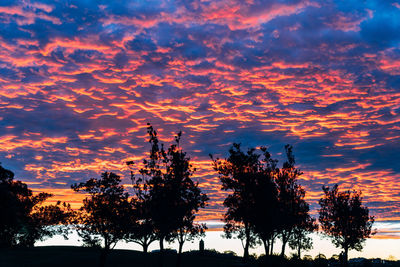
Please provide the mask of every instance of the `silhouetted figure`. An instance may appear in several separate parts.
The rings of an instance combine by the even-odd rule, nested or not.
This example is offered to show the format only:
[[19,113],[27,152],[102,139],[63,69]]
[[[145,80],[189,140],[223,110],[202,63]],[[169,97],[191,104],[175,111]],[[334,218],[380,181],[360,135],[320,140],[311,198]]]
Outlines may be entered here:
[[200,253],[204,254],[202,253],[204,253],[204,247],[205,249],[204,245],[205,247],[204,242],[202,239],[201,239],[199,243],[199,249]]
[[344,256],[344,252],[341,252],[339,255],[339,261],[341,266],[346,266],[346,264],[347,264]]
[[362,201],[361,192],[346,190],[348,191],[338,192],[338,185],[336,184],[331,188],[323,186],[324,196],[318,201],[321,207],[319,211],[319,221],[324,232],[331,237],[334,245],[343,249],[343,261],[346,266],[348,263],[348,252],[350,249],[354,249],[358,251],[362,250],[365,239],[376,233],[371,230],[374,221],[374,217],[369,215],[369,209],[362,205]]

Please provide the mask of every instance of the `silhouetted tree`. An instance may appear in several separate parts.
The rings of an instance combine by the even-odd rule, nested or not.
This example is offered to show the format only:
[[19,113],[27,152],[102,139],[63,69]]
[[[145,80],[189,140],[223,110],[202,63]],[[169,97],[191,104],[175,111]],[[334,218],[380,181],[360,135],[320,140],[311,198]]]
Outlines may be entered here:
[[297,226],[301,226],[304,222],[308,220],[309,205],[305,200],[305,190],[298,184],[297,179],[302,173],[301,171],[294,166],[295,160],[292,150],[292,146],[286,144],[285,148],[287,160],[277,174],[276,179],[278,190],[278,195],[279,211],[277,215],[279,222],[278,232],[282,242],[281,256],[285,256],[285,248],[294,230]]
[[32,191],[28,188],[26,184],[20,181],[15,181],[13,172],[3,168],[0,164],[0,208],[1,212],[0,221],[0,247],[6,247],[19,246],[30,247],[34,246],[35,242],[39,240],[44,240],[57,234],[63,234],[65,238],[68,233],[68,229],[66,225],[73,213],[67,204],[59,202],[55,205],[50,205],[44,206],[43,203],[53,194],[43,193],[33,195]]
[[179,246],[178,253],[180,254],[182,253],[183,245],[186,241],[192,241],[196,238],[203,237],[205,236],[205,231],[207,228],[205,224],[195,223],[193,222],[194,218],[190,218],[186,219],[185,217],[185,223],[181,225],[181,226],[178,230],[175,238],[178,242]]
[[319,228],[318,227],[314,218],[308,217],[307,219],[298,225],[295,226],[293,230],[292,234],[289,239],[289,247],[292,249],[297,251],[297,255],[298,259],[301,259],[301,251],[304,250],[308,251],[309,250],[313,248],[313,243],[312,238],[308,235]]
[[134,191],[134,193],[131,199],[132,210],[132,214],[130,222],[131,226],[130,226],[128,235],[127,240],[138,244],[142,246],[143,252],[147,253],[149,245],[158,239],[158,237],[155,231],[151,215],[151,210],[152,206],[151,204],[151,200],[148,196],[148,192],[149,188],[142,178],[135,179],[133,167],[134,167],[134,161],[128,161],[127,164],[130,169],[131,179]]
[[375,233],[371,230],[374,220],[373,216],[369,216],[369,209],[362,205],[362,199],[361,192],[346,190],[348,191],[338,192],[338,185],[336,184],[331,188],[324,186],[323,189],[325,195],[319,201],[320,206],[319,215],[319,221],[322,228],[326,235],[330,236],[334,245],[343,249],[344,262],[347,266],[348,258],[348,251],[351,249],[361,251],[366,238]]
[[32,206],[31,202],[32,192],[28,189],[27,185],[19,181],[14,181],[14,174],[12,171],[5,169],[0,165],[0,205],[1,210],[0,223],[0,247],[11,247],[16,245],[19,243],[18,236],[26,223],[28,217]]
[[103,245],[100,257],[100,266],[104,266],[109,250],[114,248],[118,241],[125,239],[127,234],[131,215],[132,215],[132,208],[128,200],[128,194],[124,191],[124,187],[120,184],[121,180],[119,176],[111,172],[103,172],[100,179],[90,179],[84,183],[74,184],[71,186],[74,191],[87,193],[89,196],[83,200],[83,205],[80,209],[75,226],[79,235],[83,240],[86,245],[92,246],[99,245],[103,241]]
[[157,240],[158,238],[155,232],[153,224],[150,216],[148,207],[146,207],[147,202],[141,200],[133,199],[132,198],[131,203],[132,207],[133,206],[131,219],[130,222],[129,233],[126,240],[136,243],[142,246],[144,253],[148,252],[148,248],[150,244]]
[[207,228],[205,224],[199,224],[194,222],[196,213],[199,211],[199,208],[204,208],[208,199],[207,194],[202,193],[197,183],[196,183],[190,178],[194,175],[195,170],[190,163],[190,158],[186,156],[186,152],[183,152],[180,146],[181,131],[175,137],[175,144],[172,144],[169,148],[167,154],[168,163],[165,175],[169,184],[171,183],[171,189],[177,197],[175,204],[174,213],[178,220],[178,228],[173,238],[177,240],[179,245],[177,264],[179,267],[184,242],[187,240],[193,240],[195,237],[202,236]]
[[276,168],[277,160],[272,159],[270,154],[265,147],[260,147],[264,157],[260,163],[259,171],[253,174],[255,183],[253,195],[253,203],[248,208],[252,210],[250,220],[251,224],[254,228],[254,232],[256,233],[263,244],[267,256],[272,253],[273,243],[276,236],[276,232],[279,225],[279,221],[277,216],[279,212],[278,193],[277,186],[275,182],[275,178],[276,174],[279,169]]
[[53,196],[50,194],[41,193],[33,200],[34,206],[26,224],[24,228],[23,233],[20,238],[21,245],[29,247],[33,247],[36,241],[43,241],[55,235],[62,235],[66,239],[68,239],[68,234],[70,233],[70,229],[69,225],[72,221],[75,213],[67,203],[59,201],[54,205],[49,205],[43,206],[43,203],[47,198]]
[[175,137],[175,144],[172,144],[166,152],[163,145],[159,143],[157,133],[149,123],[148,126],[149,142],[151,146],[149,159],[144,160],[144,167],[138,172],[142,175],[135,177],[132,173],[132,178],[134,182],[136,191],[136,195],[140,203],[144,203],[144,207],[149,211],[149,217],[160,242],[161,257],[164,249],[163,240],[171,241],[177,238],[179,246],[178,266],[180,262],[180,256],[184,242],[188,237],[190,238],[202,233],[206,226],[194,223],[195,215],[199,209],[205,207],[208,197],[201,192],[198,184],[191,179],[195,170],[190,163],[190,159],[180,147],[181,131]]
[[231,192],[224,200],[224,205],[227,209],[224,218],[225,224],[224,231],[227,238],[232,238],[234,233],[243,243],[244,251],[244,257],[246,260],[249,256],[249,248],[255,245],[257,240],[252,223],[252,219],[254,215],[254,211],[251,207],[253,208],[255,187],[256,187],[255,177],[259,172],[261,167],[259,159],[260,155],[256,153],[254,148],[250,149],[246,153],[241,150],[240,144],[234,143],[229,150],[229,157],[223,160],[215,159],[210,155],[213,162],[214,169],[219,173],[222,184],[222,190]]

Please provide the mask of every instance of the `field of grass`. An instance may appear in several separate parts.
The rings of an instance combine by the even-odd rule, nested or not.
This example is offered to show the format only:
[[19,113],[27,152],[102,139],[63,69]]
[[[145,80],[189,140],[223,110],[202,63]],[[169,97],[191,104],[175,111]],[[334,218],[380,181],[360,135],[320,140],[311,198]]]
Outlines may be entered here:
[[[68,246],[49,246],[47,247],[21,248],[8,249],[0,250],[0,267],[85,267],[92,266],[97,267],[99,264],[100,250],[96,248],[92,248]],[[339,262],[325,259],[304,260],[288,259],[284,259],[279,256],[261,257],[258,259],[251,258],[246,264],[242,258],[229,254],[224,254],[214,251],[205,250],[202,254],[198,251],[186,252],[182,254],[181,267],[273,267],[277,266],[282,267],[340,267]],[[159,253],[144,253],[139,251],[127,250],[112,250],[107,258],[106,265],[108,267],[128,266],[159,267]],[[354,262],[349,264],[350,267],[400,267],[400,263],[387,261],[379,263],[372,260],[367,260],[363,262]],[[164,255],[163,267],[176,267],[176,261],[177,257],[176,252],[166,251]]]
[[[0,266],[3,267],[54,267],[79,267],[98,266],[100,251],[94,248],[90,248],[67,246],[53,246],[49,247],[38,247],[22,249],[12,249],[0,250]],[[258,266],[255,264],[248,264],[244,265],[241,258],[229,255],[213,253],[206,253],[202,255],[194,252],[192,253],[184,253],[182,256],[182,267],[205,267],[221,267]],[[158,266],[159,262],[159,258],[157,253],[144,253],[139,251],[127,250],[112,250],[108,256],[105,266],[126,266]],[[176,254],[166,253],[164,259],[165,267],[176,266]]]

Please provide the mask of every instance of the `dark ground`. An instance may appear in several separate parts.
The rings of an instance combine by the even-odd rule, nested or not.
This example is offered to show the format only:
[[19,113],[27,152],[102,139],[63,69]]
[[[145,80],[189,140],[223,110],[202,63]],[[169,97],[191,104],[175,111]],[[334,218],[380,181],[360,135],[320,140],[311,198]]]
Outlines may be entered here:
[[[98,266],[100,251],[94,248],[77,247],[69,246],[53,246],[49,247],[38,247],[22,249],[23,248],[0,250],[0,267],[23,267],[27,266],[32,267],[67,267],[79,267]],[[255,267],[258,265],[252,264],[243,266],[241,258],[217,253],[205,253],[205,255],[200,255],[194,251],[193,253],[184,253],[182,256],[182,267],[201,267],[231,267],[248,266]],[[144,253],[139,251],[127,250],[112,250],[107,259],[106,266],[126,266],[159,266],[159,261],[158,253]],[[176,266],[176,254],[170,253],[166,253],[164,267]]]
[[[70,246],[49,246],[47,247],[21,248],[7,249],[0,250],[0,267],[64,267],[79,267],[98,266],[99,262],[100,250],[96,248],[76,247]],[[242,258],[229,254],[225,254],[207,250],[202,253],[198,251],[187,252],[183,253],[181,267],[273,267],[277,266],[282,267],[296,267],[300,266],[309,267],[340,267],[339,262],[325,259],[304,260],[303,261],[282,259],[280,256],[262,257],[258,259],[251,259],[245,264]],[[127,250],[112,250],[108,256],[105,266],[114,267],[122,266],[127,267],[135,266],[146,267],[159,266],[159,253],[144,253],[139,251]],[[383,266],[400,266],[399,262],[384,262],[378,263],[368,260],[363,262],[350,264],[351,267],[356,266],[374,267]],[[164,267],[176,267],[176,253],[167,250],[164,256]]]

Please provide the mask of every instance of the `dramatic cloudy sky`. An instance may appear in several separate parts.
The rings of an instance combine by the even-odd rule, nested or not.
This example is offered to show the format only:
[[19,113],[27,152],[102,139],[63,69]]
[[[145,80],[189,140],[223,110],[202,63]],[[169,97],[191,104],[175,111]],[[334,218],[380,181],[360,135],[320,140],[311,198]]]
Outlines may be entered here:
[[[152,123],[166,144],[172,141],[174,132],[183,131],[183,147],[192,158],[198,169],[196,177],[211,198],[210,206],[202,214],[203,219],[219,219],[222,213],[221,204],[223,199],[218,178],[211,168],[209,153],[225,156],[232,142],[241,142],[244,147],[268,146],[273,155],[281,160],[284,144],[292,143],[298,166],[305,172],[300,181],[306,190],[315,215],[322,185],[340,184],[344,188],[362,189],[367,204],[378,221],[400,221],[400,30],[400,5],[392,1],[321,1],[307,0],[285,1],[237,0],[117,1],[82,0],[76,1],[15,1],[1,0],[0,5],[0,159],[3,166],[14,171],[17,177],[37,190],[54,192],[57,199],[68,200],[77,206],[82,197],[71,192],[69,184],[95,177],[105,170],[115,171],[125,177],[124,183],[129,184],[128,173],[124,161],[133,160],[138,164],[149,149],[146,134],[146,122]],[[395,228],[380,234],[390,238],[399,228]]]

